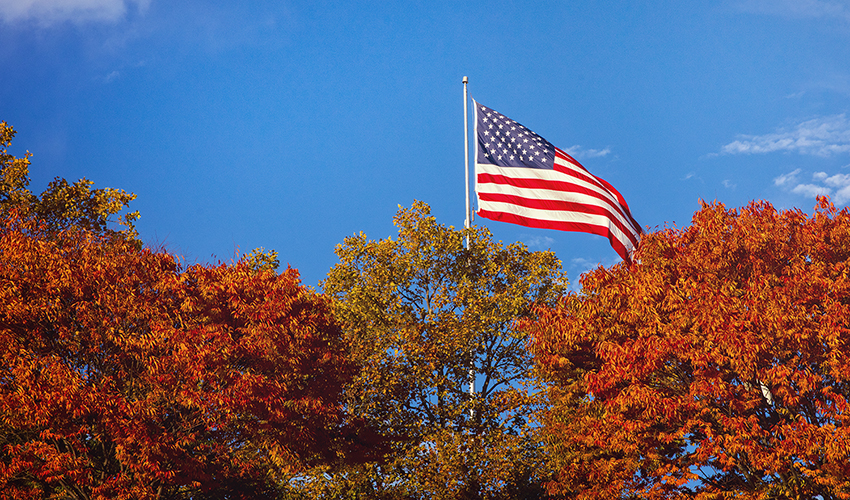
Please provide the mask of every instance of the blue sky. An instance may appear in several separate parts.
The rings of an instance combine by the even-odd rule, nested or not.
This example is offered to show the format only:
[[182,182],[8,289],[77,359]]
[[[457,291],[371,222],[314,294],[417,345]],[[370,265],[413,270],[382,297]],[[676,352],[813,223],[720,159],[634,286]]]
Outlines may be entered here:
[[[757,198],[810,212],[818,193],[830,194],[839,206],[850,201],[850,2],[831,0],[682,2],[678,1],[490,2],[215,2],[143,0],[0,0],[0,117],[18,130],[12,153],[32,152],[31,188],[39,193],[53,177],[93,179],[96,187],[117,187],[136,193],[142,239],[183,256],[188,263],[226,261],[260,246],[278,251],[282,262],[300,270],[305,284],[315,286],[336,261],[332,249],[348,235],[362,231],[374,239],[393,235],[392,214],[417,199],[428,202],[440,223],[463,226],[463,76],[469,76],[471,96],[537,132],[618,188],[641,224],[655,230],[667,224],[687,225],[701,198],[739,207]],[[556,251],[574,284],[582,270],[620,260],[603,237],[532,229],[479,219],[498,239]]]

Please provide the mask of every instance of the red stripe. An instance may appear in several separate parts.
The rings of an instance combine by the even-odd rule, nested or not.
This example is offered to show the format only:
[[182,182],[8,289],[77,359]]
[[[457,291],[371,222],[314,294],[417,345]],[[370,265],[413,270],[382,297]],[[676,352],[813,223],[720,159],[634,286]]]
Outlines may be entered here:
[[598,181],[602,180],[592,174],[572,157],[566,153],[556,148],[556,158],[559,157],[578,168],[579,172],[565,167],[556,163],[553,164],[553,169],[568,176],[579,178],[604,190],[607,187]]
[[510,213],[479,210],[477,215],[493,220],[521,225],[523,226],[547,229],[582,232],[599,235],[608,238],[611,245],[624,261],[628,261],[629,259],[627,250],[623,244],[615,237],[607,227],[575,222],[543,220],[525,217]]
[[613,193],[616,197],[620,205],[625,212],[625,214],[631,222],[633,226],[637,228],[640,233],[643,233],[641,226],[637,222],[632,216],[629,208],[624,198],[613,186],[603,179],[596,177],[607,188],[609,192]]
[[[598,192],[568,181],[558,181],[538,179],[518,178],[509,177],[504,175],[488,174],[482,173],[477,176],[478,184],[492,183],[502,185],[508,185],[520,188],[533,189],[542,189],[573,193],[581,193],[598,199],[620,214],[624,219],[631,222],[633,226],[630,230],[625,232],[635,232],[642,233],[640,227],[628,213],[611,200]],[[478,193],[480,197],[484,193]],[[614,218],[611,214],[607,216]]]
[[592,174],[576,160],[570,155],[556,147],[556,157],[560,157],[586,173],[586,175],[573,171],[555,163],[553,167],[556,171],[582,179],[592,183],[603,189],[607,190],[615,196],[622,208],[621,214],[630,221],[641,235],[644,231],[631,214],[627,203],[622,195],[609,183],[603,179]]
[[525,198],[513,195],[493,193],[479,193],[479,199],[485,201],[500,202],[530,208],[552,211],[553,212],[571,212],[598,215],[606,218],[614,224],[629,240],[635,246],[637,246],[638,238],[636,237],[634,229],[626,227],[623,223],[618,220],[614,214],[603,206],[564,201],[562,200],[542,200]]

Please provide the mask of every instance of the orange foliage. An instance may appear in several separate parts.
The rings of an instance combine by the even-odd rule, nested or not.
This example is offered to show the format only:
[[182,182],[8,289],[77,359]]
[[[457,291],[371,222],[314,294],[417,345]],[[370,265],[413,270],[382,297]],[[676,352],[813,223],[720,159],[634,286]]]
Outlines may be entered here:
[[703,206],[686,230],[669,229],[645,236],[633,265],[598,269],[582,277],[583,292],[570,295],[556,308],[544,310],[539,322],[526,324],[540,372],[551,382],[550,407],[541,413],[551,459],[559,473],[549,492],[579,498],[850,498],[850,212],[838,211],[824,198],[811,218],[799,211],[776,211],[768,202],[753,203],[739,212],[717,204]]
[[281,274],[252,270],[245,261],[230,265],[180,267],[169,253],[140,250],[127,238],[102,237],[76,228],[47,236],[43,225],[13,215],[0,223],[0,498],[263,498],[275,489],[275,481],[306,466],[332,462],[352,434],[340,404],[342,386],[353,374],[345,344],[323,298],[301,286],[294,269]]

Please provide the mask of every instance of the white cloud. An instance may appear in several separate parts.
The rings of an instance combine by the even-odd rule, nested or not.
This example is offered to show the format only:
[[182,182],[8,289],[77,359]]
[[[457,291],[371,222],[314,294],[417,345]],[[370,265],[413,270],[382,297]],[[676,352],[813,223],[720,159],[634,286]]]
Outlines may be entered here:
[[581,273],[596,268],[601,264],[599,262],[584,258],[574,258],[570,260],[570,269],[574,269],[579,271]]
[[850,123],[843,114],[824,117],[820,117],[805,121],[790,129],[781,129],[774,133],[762,135],[740,135],[738,139],[722,147],[721,154],[762,154],[780,151],[785,151],[825,157],[850,152]]
[[789,192],[813,198],[820,195],[830,196],[831,200],[837,205],[846,205],[850,200],[850,174],[838,174],[830,175],[825,172],[817,172],[812,175],[812,179],[810,183],[802,183],[798,182],[798,176],[802,170],[797,169],[792,172],[780,176],[774,179],[774,184]]
[[801,171],[801,169],[797,169],[789,173],[785,174],[779,176],[774,179],[774,184],[781,187],[793,185],[797,185],[797,176]]
[[830,176],[823,172],[815,173],[816,178],[819,178],[827,186],[834,189],[834,194],[832,194],[832,201],[839,205],[846,205],[850,199],[850,175],[846,174],[837,174]]
[[531,249],[535,249],[546,250],[550,249],[555,242],[553,238],[545,236],[534,236],[529,239],[523,242]]
[[601,150],[593,149],[583,149],[580,145],[575,145],[571,147],[566,149],[565,151],[576,159],[579,160],[599,157],[603,157],[611,153],[610,148],[606,148]]
[[809,197],[815,197],[819,195],[831,195],[831,191],[828,187],[820,186],[813,184],[800,184],[791,189],[791,192]]
[[722,181],[722,185],[726,188],[729,189],[733,189],[738,185],[727,179]]
[[815,174],[816,178],[823,180],[824,184],[832,187],[841,188],[850,185],[850,175],[846,174],[836,174],[832,176],[827,176],[826,172],[820,172]]
[[833,202],[838,205],[847,205],[850,200],[850,186],[845,186],[842,188],[837,190],[832,197]]
[[91,22],[115,22],[125,17],[130,6],[134,6],[140,12],[144,12],[148,7],[151,0],[1,0],[0,5],[0,20],[7,22],[34,21],[43,26],[47,26],[68,21],[76,23]]

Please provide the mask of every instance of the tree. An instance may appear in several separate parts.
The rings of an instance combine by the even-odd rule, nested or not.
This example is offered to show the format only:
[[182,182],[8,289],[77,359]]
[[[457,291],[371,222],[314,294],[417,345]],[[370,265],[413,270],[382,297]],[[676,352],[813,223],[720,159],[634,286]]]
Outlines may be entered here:
[[720,204],[704,205],[687,229],[668,229],[644,236],[633,265],[621,264],[609,269],[600,268],[582,277],[582,293],[568,295],[557,307],[541,310],[539,321],[526,323],[540,372],[551,382],[550,406],[541,412],[549,454],[559,474],[549,486],[550,493],[580,498],[743,498],[850,498],[850,407],[850,214],[821,198],[811,218],[798,210],[777,211],[767,202],[755,202],[737,212]]
[[[332,268],[323,284],[325,294],[333,299],[335,315],[343,323],[347,339],[352,343],[355,363],[362,368],[345,390],[346,407],[392,440],[392,450],[385,462],[374,462],[326,476],[324,469],[302,479],[302,494],[324,498],[361,497],[380,498],[524,498],[539,493],[545,470],[528,419],[533,398],[522,390],[532,382],[529,375],[530,359],[524,336],[513,327],[517,318],[530,317],[533,303],[553,304],[567,285],[558,260],[552,252],[530,252],[520,243],[505,246],[492,240],[486,228],[456,229],[437,224],[426,203],[415,202],[411,209],[400,208],[394,220],[399,232],[397,239],[371,240],[362,234],[347,238],[335,251],[341,261]],[[470,370],[476,374],[476,395],[469,395]],[[469,237],[469,251],[463,247]]]
[[118,216],[115,221],[111,221],[111,217],[123,211],[137,195],[119,189],[105,188],[92,190],[93,182],[84,178],[72,184],[58,177],[54,179],[40,197],[33,194],[28,188],[30,182],[29,169],[31,153],[27,152],[22,158],[17,158],[7,152],[16,131],[3,120],[0,124],[0,216],[8,216],[11,210],[42,219],[53,232],[73,226],[81,227],[93,231],[115,235],[119,232],[109,228],[110,221],[125,227],[124,235],[134,238],[138,235],[133,222],[139,218],[139,212],[133,212]]
[[72,227],[56,231],[48,224],[14,212],[0,221],[0,498],[133,499],[274,498],[282,478],[312,465],[357,460],[359,428],[344,415],[341,389],[355,372],[342,333],[332,318],[328,301],[300,285],[297,272],[291,269],[279,274],[249,267],[247,260],[228,265],[196,265],[182,269],[171,254],[139,248],[134,241]]

